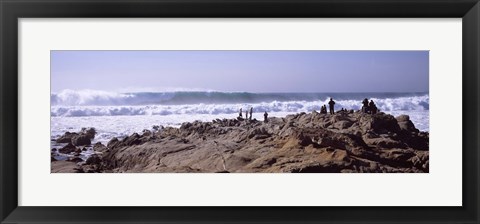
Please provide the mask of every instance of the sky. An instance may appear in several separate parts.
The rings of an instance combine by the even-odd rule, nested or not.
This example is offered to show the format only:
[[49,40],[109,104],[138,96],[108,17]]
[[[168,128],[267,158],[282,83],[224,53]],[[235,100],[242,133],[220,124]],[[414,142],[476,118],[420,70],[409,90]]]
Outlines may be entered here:
[[67,89],[74,90],[96,90],[118,92],[197,90],[256,92],[417,92],[428,92],[429,84],[429,51],[284,51],[277,51],[51,51],[51,88],[54,93]]

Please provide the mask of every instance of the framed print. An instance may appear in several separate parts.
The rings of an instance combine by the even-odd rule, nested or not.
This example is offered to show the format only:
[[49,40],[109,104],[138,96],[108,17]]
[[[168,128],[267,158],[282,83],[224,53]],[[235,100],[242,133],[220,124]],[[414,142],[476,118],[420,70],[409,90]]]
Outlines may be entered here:
[[45,1],[3,1],[1,5],[2,18],[1,133],[1,223],[71,222],[80,223],[113,222],[152,223],[181,222],[297,223],[302,222],[354,223],[375,222],[435,223],[439,222],[478,223],[478,78],[479,6],[477,1],[382,1],[269,1],[265,2],[207,1]]

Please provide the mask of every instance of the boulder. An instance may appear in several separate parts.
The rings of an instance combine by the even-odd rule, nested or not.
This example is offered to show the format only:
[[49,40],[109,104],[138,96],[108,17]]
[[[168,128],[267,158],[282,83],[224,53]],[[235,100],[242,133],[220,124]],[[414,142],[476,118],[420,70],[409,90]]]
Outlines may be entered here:
[[64,135],[63,135],[56,140],[56,143],[70,143],[73,141],[71,141],[73,137],[79,135],[76,133],[65,132]]
[[410,119],[408,115],[401,115],[397,117],[396,118],[396,119],[401,130],[404,131],[409,132],[413,132],[418,133],[419,131],[414,125],[412,121]]
[[77,146],[86,145],[90,145],[91,143],[90,139],[94,139],[96,132],[94,128],[82,128],[81,132],[77,133],[73,132],[66,132],[60,137],[55,141],[58,143],[71,143]]
[[77,149],[76,148],[72,143],[68,143],[67,145],[63,147],[58,150],[61,153],[68,154],[73,152]]
[[97,131],[93,128],[82,128],[82,133],[88,137],[88,138],[93,139],[94,139],[96,132]]
[[380,113],[373,115],[365,114],[361,113],[364,115],[360,117],[359,123],[360,127],[366,132],[370,131],[374,132],[378,134],[389,133],[397,133],[401,130],[396,119],[391,115]]
[[396,120],[399,122],[410,121],[410,119],[408,115],[401,115],[397,117],[396,116]]
[[72,137],[71,141],[73,145],[77,146],[81,146],[90,145],[91,143],[91,139],[89,135],[85,135],[81,134],[83,135],[77,135],[73,137]]

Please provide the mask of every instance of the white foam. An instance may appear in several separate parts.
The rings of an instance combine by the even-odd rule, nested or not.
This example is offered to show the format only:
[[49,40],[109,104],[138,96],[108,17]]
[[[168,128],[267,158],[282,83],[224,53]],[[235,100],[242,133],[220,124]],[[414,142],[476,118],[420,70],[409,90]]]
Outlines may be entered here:
[[[219,114],[229,114],[236,113],[241,108],[247,109],[253,107],[255,112],[288,112],[292,113],[319,110],[322,105],[327,105],[329,100],[319,100],[315,101],[289,101],[285,102],[277,101],[250,104],[246,103],[240,104],[195,104],[173,105],[152,105],[132,106],[128,105],[120,106],[51,106],[51,116],[55,117],[60,116],[68,117],[91,116],[117,116],[126,115],[130,116],[137,115],[185,115],[208,114],[218,115]],[[392,111],[428,111],[429,101],[429,95],[421,96],[380,99],[372,98],[380,110],[385,112]],[[342,108],[358,110],[361,106],[360,100],[337,100],[335,108],[339,109]]]

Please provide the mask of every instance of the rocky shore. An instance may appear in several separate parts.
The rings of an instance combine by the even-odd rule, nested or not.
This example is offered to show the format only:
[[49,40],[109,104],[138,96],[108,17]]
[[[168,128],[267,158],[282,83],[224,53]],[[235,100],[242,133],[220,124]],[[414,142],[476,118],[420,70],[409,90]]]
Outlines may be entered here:
[[[105,145],[98,143],[91,146],[95,153],[85,160],[71,159],[57,162],[52,156],[52,172],[176,172],[224,173],[231,172],[252,173],[256,172],[317,173],[384,172],[429,172],[429,132],[419,132],[406,114],[396,117],[383,113],[373,115],[360,112],[350,112],[342,111],[333,115],[316,113],[301,113],[280,118],[273,117],[266,123],[262,121],[237,119],[217,119],[210,122],[192,122],[184,123],[178,128],[169,127],[146,130],[142,133],[137,133],[122,139],[113,138]],[[86,130],[79,133],[66,133],[55,141],[65,143],[64,149],[57,150],[67,154],[79,153],[88,141],[94,138],[94,132]]]

